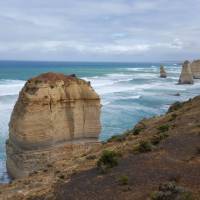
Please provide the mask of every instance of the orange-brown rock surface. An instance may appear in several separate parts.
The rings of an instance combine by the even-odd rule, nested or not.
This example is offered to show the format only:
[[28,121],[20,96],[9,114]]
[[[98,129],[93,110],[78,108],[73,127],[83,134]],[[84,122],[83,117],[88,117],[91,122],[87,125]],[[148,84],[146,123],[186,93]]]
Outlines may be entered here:
[[66,76],[62,74],[51,73],[47,73],[28,80],[20,93],[12,114],[9,126],[9,138],[6,145],[7,157],[7,168],[10,175],[15,178],[27,176],[31,172],[36,171],[47,165],[47,163],[51,163],[57,160],[62,160],[62,157],[69,158],[78,152],[84,152],[89,148],[89,144],[97,142],[98,137],[101,128],[100,123],[100,99],[98,95],[93,89],[88,82],[77,78],[74,75]]

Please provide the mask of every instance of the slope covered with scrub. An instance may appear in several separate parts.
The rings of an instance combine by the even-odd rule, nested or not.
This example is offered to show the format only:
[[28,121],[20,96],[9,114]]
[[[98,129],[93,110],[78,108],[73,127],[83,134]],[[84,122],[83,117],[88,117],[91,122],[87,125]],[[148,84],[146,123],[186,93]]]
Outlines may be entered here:
[[128,131],[122,135],[113,137],[105,143],[97,145],[87,154],[78,155],[70,160],[64,160],[59,162],[55,162],[52,166],[48,166],[39,172],[35,172],[29,177],[19,180],[14,181],[8,185],[0,186],[0,199],[10,199],[49,200],[53,199],[60,200],[106,200],[144,200],[148,199],[157,200],[200,200],[200,100],[199,96],[184,103],[176,103],[170,107],[169,111],[165,115],[143,120],[136,125],[134,129]]

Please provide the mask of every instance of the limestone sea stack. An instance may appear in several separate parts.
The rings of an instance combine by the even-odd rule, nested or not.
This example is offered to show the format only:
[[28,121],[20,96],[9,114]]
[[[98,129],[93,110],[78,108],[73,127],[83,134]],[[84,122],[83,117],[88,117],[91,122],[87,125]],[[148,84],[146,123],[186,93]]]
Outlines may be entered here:
[[195,79],[200,79],[200,60],[194,60],[191,64],[191,68],[194,80]]
[[167,74],[165,70],[163,65],[161,65],[160,68],[160,77],[162,78],[166,78],[167,76]]
[[23,177],[34,171],[44,168],[47,164],[63,158],[70,158],[78,152],[88,150],[92,144],[96,143],[101,129],[100,120],[100,98],[91,86],[90,83],[78,78],[74,75],[68,76],[62,74],[52,73],[44,73],[27,81],[20,94],[12,113],[9,125],[9,138],[6,143],[7,159],[7,168],[10,175],[15,178]]
[[193,77],[191,69],[190,63],[189,61],[185,61],[183,64],[182,69],[179,80],[179,84],[193,84]]

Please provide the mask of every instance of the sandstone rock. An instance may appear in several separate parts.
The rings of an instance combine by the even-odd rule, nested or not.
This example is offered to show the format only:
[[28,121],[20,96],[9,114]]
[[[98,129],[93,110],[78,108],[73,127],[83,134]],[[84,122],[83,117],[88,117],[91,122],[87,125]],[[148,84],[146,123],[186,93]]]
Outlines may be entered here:
[[166,78],[167,76],[167,74],[165,70],[163,65],[161,65],[160,68],[160,77],[162,78]]
[[179,80],[179,84],[193,84],[193,77],[190,65],[190,62],[189,61],[185,61],[183,64],[181,74]]
[[194,80],[195,79],[200,79],[200,60],[196,60],[191,63],[191,68]]
[[79,79],[75,75],[67,76],[61,74],[51,73],[47,73],[28,80],[20,93],[12,114],[9,126],[9,138],[6,145],[7,153],[7,168],[9,173],[15,178],[21,177],[25,176],[31,172],[39,169],[56,160],[73,156],[76,152],[88,149],[88,145],[97,141],[101,129],[100,122],[100,98],[90,85],[89,83],[83,80]]

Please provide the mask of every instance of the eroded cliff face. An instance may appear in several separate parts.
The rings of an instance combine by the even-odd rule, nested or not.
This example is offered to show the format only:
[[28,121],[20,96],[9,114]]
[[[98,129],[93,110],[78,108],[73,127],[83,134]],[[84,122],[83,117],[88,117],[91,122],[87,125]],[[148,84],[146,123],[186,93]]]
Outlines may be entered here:
[[191,68],[193,76],[193,78],[198,79],[200,79],[200,60],[196,60],[191,63]]
[[185,61],[183,64],[182,69],[179,80],[179,84],[192,84],[194,83],[193,79],[193,75],[191,70],[191,66],[189,61]]
[[67,76],[61,74],[47,73],[28,80],[20,93],[12,114],[9,126],[9,138],[6,145],[7,153],[7,167],[10,174],[15,178],[26,176],[31,172],[36,171],[47,165],[47,164],[63,158],[70,157],[80,151],[82,152],[86,151],[91,143],[97,142],[101,127],[100,124],[100,98],[90,85],[91,84],[74,76],[75,75]]

